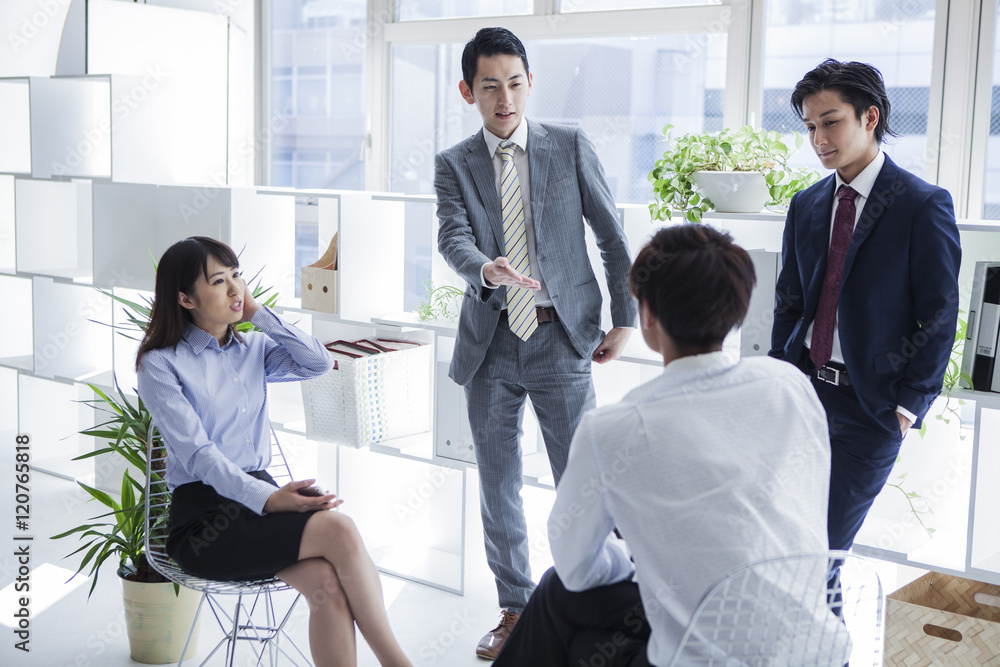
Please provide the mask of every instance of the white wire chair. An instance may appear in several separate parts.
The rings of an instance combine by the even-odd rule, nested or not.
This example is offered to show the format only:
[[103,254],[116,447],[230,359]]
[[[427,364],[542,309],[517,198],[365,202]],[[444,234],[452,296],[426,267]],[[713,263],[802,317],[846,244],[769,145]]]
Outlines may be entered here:
[[[700,665],[726,667],[842,667],[850,660],[852,645],[872,646],[874,665],[881,665],[883,596],[881,583],[872,565],[864,558],[841,550],[799,554],[763,560],[737,568],[711,587],[694,612],[669,665],[675,667]],[[840,570],[849,569],[847,585],[843,585],[839,574],[828,590],[827,583],[834,562],[846,563]]]
[[[239,641],[260,643],[256,664],[260,665],[266,650],[271,667],[277,664],[279,653],[295,665],[312,663],[286,632],[285,627],[301,595],[297,594],[285,613],[278,618],[272,594],[292,588],[278,578],[249,581],[216,581],[193,576],[183,571],[166,552],[171,494],[164,479],[167,454],[155,426],[151,421],[147,436],[145,549],[150,566],[172,582],[203,593],[178,664],[182,664],[193,634],[198,625],[201,611],[206,601],[224,635],[200,665],[205,665],[222,646],[226,645],[226,665],[232,667]],[[275,432],[271,427],[271,462],[268,471],[280,486],[293,478]],[[236,600],[231,615],[218,596],[235,596]],[[259,624],[253,618],[261,605],[263,618]],[[297,656],[284,649],[285,641],[293,648]]]

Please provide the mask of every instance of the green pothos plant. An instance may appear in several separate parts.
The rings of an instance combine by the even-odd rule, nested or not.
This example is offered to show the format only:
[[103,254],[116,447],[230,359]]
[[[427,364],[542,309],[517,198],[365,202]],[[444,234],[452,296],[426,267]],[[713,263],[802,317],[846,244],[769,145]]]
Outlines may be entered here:
[[787,208],[793,195],[818,181],[821,177],[817,171],[804,167],[788,167],[787,162],[791,154],[801,146],[803,138],[795,132],[795,149],[789,149],[778,132],[756,129],[748,124],[735,131],[726,129],[714,134],[705,132],[689,133],[674,139],[670,138],[673,125],[668,124],[662,129],[667,147],[661,158],[657,160],[648,175],[656,202],[649,205],[651,219],[655,221],[671,220],[673,211],[679,211],[688,222],[700,222],[704,213],[714,208],[714,204],[698,191],[692,179],[694,173],[700,171],[728,171],[759,172],[763,174],[772,199],[765,206]]

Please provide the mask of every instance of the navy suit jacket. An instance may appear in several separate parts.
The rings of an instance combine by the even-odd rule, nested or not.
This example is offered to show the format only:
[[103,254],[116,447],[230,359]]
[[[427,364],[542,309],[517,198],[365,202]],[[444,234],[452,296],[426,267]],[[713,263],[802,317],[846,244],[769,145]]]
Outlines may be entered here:
[[[959,235],[950,194],[896,166],[888,155],[856,225],[845,262],[838,305],[837,326],[847,372],[865,410],[888,429],[898,429],[897,404],[917,415],[917,428],[939,392],[954,342],[959,303],[958,276],[961,254]],[[836,178],[833,174],[792,198],[783,236],[783,266],[776,285],[776,303],[770,355],[801,366],[806,332],[815,315],[827,262]]]
[[[613,327],[634,327],[638,309],[628,290],[629,250],[614,201],[592,143],[579,128],[528,122],[527,152],[529,163],[531,209],[536,243],[536,258],[554,307],[576,351],[584,358],[590,357],[603,338],[600,323],[602,295],[586,251],[584,220],[591,226],[601,253],[610,294]],[[481,266],[504,254],[502,213],[492,160],[481,130],[435,157],[435,185],[439,217],[438,248],[449,265],[467,281],[450,375],[458,384],[465,385],[474,376],[485,356],[505,304],[505,290],[482,287]]]

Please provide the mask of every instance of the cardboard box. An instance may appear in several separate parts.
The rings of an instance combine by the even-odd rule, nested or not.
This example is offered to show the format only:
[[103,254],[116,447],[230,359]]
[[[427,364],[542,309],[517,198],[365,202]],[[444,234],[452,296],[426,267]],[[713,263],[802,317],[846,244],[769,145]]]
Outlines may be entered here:
[[338,310],[337,234],[334,235],[326,251],[318,261],[301,269],[301,296],[302,308],[336,314]]
[[952,665],[1000,666],[1000,587],[957,577],[931,572],[886,597],[885,666],[926,667]]

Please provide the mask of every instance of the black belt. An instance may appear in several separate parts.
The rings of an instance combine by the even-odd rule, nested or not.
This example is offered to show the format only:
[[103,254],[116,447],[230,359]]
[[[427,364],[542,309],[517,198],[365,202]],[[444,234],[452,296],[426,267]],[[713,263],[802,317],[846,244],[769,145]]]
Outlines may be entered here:
[[[536,306],[536,317],[539,324],[550,322],[559,321],[556,311],[553,307]],[[508,314],[506,309],[501,311],[501,316],[506,318]]]
[[[851,386],[852,384],[844,364],[833,362],[829,362],[822,367],[817,369],[812,361],[807,356],[805,370],[808,375],[821,381],[838,386]],[[803,351],[808,355],[808,350]]]

